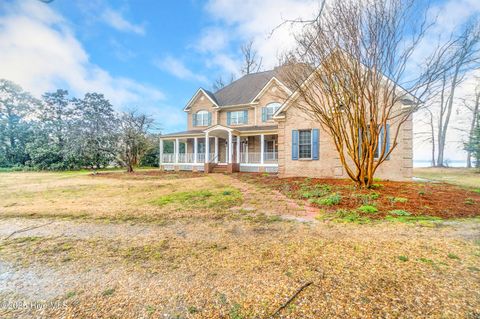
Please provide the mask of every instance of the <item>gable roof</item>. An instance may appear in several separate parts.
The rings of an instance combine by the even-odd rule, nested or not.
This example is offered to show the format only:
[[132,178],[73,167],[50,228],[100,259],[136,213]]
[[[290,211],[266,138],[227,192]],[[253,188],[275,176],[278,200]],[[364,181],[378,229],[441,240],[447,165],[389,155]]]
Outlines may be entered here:
[[[307,77],[303,76],[304,80],[300,82],[300,87],[296,88],[293,92],[281,106],[273,115],[273,119],[280,119],[285,117],[282,115],[290,106],[296,99],[300,93],[300,89],[304,88],[310,84],[314,79],[316,72],[322,66],[318,66],[310,71]],[[413,101],[417,100],[421,102],[414,94],[407,90],[390,78],[383,73],[381,74],[383,81],[388,82],[393,82],[396,86],[396,91],[403,93],[403,97],[404,96],[408,97],[401,100],[402,104],[407,105],[407,100]],[[369,68],[362,63],[361,66],[364,68]]]
[[184,111],[187,111],[193,101],[194,101],[198,94],[202,93],[206,95],[216,107],[223,107],[241,105],[246,105],[250,104],[264,92],[271,82],[276,82],[289,96],[292,92],[291,89],[282,80],[282,67],[277,67],[271,70],[245,75],[219,90],[214,93],[204,89],[200,88],[185,106]]
[[244,76],[219,90],[214,94],[220,106],[234,105],[245,104],[249,104],[275,75],[276,71],[274,70],[267,71],[249,74]]
[[217,107],[219,106],[214,94],[209,91],[202,88],[199,88],[192,98],[191,98],[187,104],[184,109],[184,111],[188,110],[188,109],[193,102],[199,94],[203,94]]

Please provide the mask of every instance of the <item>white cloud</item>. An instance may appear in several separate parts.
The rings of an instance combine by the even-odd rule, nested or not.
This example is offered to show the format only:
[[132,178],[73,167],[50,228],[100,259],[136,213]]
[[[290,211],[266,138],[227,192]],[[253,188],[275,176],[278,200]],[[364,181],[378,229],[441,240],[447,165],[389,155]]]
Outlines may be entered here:
[[149,105],[157,105],[164,99],[164,95],[160,90],[125,77],[115,77],[100,67],[90,62],[88,55],[81,44],[77,39],[65,20],[48,6],[38,1],[23,1],[0,6],[0,78],[4,78],[14,81],[37,96],[57,88],[66,88],[75,96],[80,96],[87,92],[101,92],[119,109],[132,106],[141,107]]
[[240,76],[240,69],[241,61],[236,59],[232,57],[227,54],[221,53],[216,53],[210,58],[205,61],[208,68],[209,67],[220,67],[223,71],[229,75],[236,77]]
[[171,56],[168,56],[163,59],[158,59],[152,62],[156,67],[169,73],[178,78],[186,80],[192,80],[202,82],[204,83],[209,82],[205,76],[195,73],[186,67],[184,63],[180,60]]
[[[239,48],[232,48],[232,43],[245,42],[249,40],[254,40],[254,45],[262,59],[265,68],[272,68],[277,62],[278,55],[292,47],[295,42],[293,35],[299,29],[286,23],[271,35],[271,31],[285,21],[299,18],[308,19],[318,12],[319,0],[266,0],[262,1],[248,0],[210,0],[204,8],[214,20],[211,24],[215,24],[216,33],[208,33],[210,26],[203,31],[200,43],[208,43],[208,39],[231,39],[229,44],[221,43],[218,50],[211,49],[207,52],[201,52],[210,55],[206,57],[207,66],[220,66],[227,73],[236,68],[238,73],[240,61],[234,58],[235,54],[231,50],[237,50],[237,58],[239,53]],[[415,61],[419,64],[434,50],[436,41],[448,38],[451,32],[462,26],[470,18],[480,13],[480,0],[448,0],[446,1],[438,2],[431,8],[429,18],[437,18],[437,24],[431,28],[425,39],[414,56]],[[459,105],[457,105],[452,120],[452,124],[448,133],[447,156],[451,159],[463,159],[465,155],[462,149],[462,133],[455,129],[459,124],[462,118],[458,113]],[[429,149],[426,144],[421,142],[421,137],[415,136],[415,159],[429,159]],[[457,97],[463,97],[471,91],[472,80],[467,80],[458,91]],[[416,120],[415,127],[416,133],[425,129],[422,125]],[[211,40],[212,44],[218,42]]]
[[123,17],[121,13],[110,8],[108,8],[103,12],[102,17],[107,24],[116,29],[123,32],[128,32],[143,35],[145,34],[145,30],[143,25],[137,25],[130,22]]
[[224,24],[224,38],[238,40],[242,42],[253,40],[255,47],[258,51],[259,55],[263,57],[263,64],[268,68],[273,67],[277,62],[278,54],[292,47],[294,43],[293,32],[291,26],[285,25],[277,30],[271,35],[272,30],[281,24],[283,21],[298,18],[311,18],[315,13],[319,3],[317,0],[267,0],[263,1],[247,0],[212,0],[207,3],[206,8],[207,12],[218,21]]
[[212,52],[216,52],[224,50],[227,46],[229,42],[229,37],[227,33],[223,29],[216,27],[209,27],[202,30],[199,41],[193,46],[196,50],[202,53]]

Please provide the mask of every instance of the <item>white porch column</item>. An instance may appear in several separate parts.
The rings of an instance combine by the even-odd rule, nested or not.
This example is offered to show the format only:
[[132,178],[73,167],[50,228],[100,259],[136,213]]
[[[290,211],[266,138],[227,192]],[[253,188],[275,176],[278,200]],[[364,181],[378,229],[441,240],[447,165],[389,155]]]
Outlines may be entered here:
[[237,155],[236,158],[236,162],[239,163],[240,163],[240,136],[237,136],[236,143],[237,141],[236,150]]
[[194,161],[195,165],[197,163],[197,159],[198,145],[197,141],[198,139],[196,136],[194,139]]
[[229,132],[228,139],[228,162],[229,164],[232,163],[232,155],[233,151],[232,146],[232,132]]
[[163,161],[163,140],[164,139],[160,138],[159,145],[159,168],[162,165]]
[[185,154],[189,153],[188,152],[188,139],[186,139],[185,143],[184,141],[185,149]]
[[219,144],[218,146],[219,138],[217,137],[215,137],[215,144],[214,153],[215,163],[218,163],[218,148]]
[[209,134],[210,133],[206,132],[205,139],[205,163],[209,163],[209,151],[210,153],[209,146]]
[[175,163],[178,163],[179,155],[179,138],[176,138],[175,141]]
[[248,165],[249,159],[248,153],[249,149],[249,142],[248,144],[249,139],[247,136],[246,151],[245,161]]
[[263,164],[264,164],[264,134],[259,135],[261,136],[261,150],[260,163]]

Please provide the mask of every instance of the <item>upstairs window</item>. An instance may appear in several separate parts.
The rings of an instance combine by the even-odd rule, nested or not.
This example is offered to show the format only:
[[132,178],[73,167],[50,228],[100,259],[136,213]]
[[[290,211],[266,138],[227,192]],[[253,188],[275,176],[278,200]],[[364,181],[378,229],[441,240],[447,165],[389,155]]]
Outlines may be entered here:
[[271,120],[276,111],[280,108],[281,104],[276,102],[272,103],[270,103],[264,107],[262,109],[262,121],[265,122]]
[[243,110],[239,111],[232,111],[227,113],[227,125],[234,125],[247,124],[248,122],[248,110]]
[[211,113],[207,111],[201,110],[203,111],[198,111],[197,113],[193,115],[193,126],[210,126],[211,124]]

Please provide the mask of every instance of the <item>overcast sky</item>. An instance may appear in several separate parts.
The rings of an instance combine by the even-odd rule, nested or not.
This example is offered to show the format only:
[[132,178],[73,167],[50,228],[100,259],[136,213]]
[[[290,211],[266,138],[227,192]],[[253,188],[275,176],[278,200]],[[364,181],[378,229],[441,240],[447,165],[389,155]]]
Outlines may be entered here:
[[[269,36],[272,29],[286,19],[311,16],[318,7],[318,1],[284,0],[231,0],[191,1],[123,0],[111,1],[89,0],[80,1],[55,0],[48,5],[36,0],[2,0],[0,4],[0,77],[14,81],[38,96],[47,91],[63,88],[68,89],[72,96],[80,96],[89,91],[103,92],[118,110],[135,107],[154,116],[166,133],[186,128],[186,119],[182,108],[200,86],[211,90],[212,82],[221,75],[225,78],[238,73],[240,62],[240,45],[252,38],[266,68],[276,64],[278,53],[292,45],[291,29],[283,28]],[[433,2],[432,16],[438,16],[439,25],[430,34],[429,39],[448,34],[470,17],[480,13],[480,0],[438,0]],[[465,159],[461,148],[462,135],[453,127],[460,125],[461,113],[455,112],[455,121],[449,134],[448,159]],[[415,142],[415,159],[429,159],[429,147],[418,137]],[[471,82],[462,87],[461,94],[469,94],[472,86]],[[419,123],[415,130],[423,130]],[[426,41],[425,52],[430,47]]]

